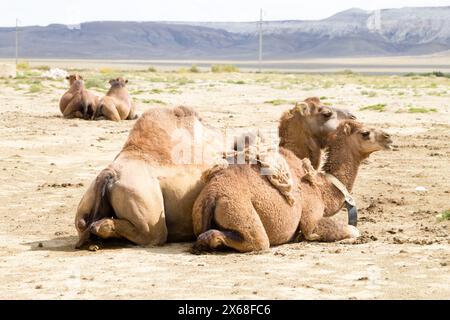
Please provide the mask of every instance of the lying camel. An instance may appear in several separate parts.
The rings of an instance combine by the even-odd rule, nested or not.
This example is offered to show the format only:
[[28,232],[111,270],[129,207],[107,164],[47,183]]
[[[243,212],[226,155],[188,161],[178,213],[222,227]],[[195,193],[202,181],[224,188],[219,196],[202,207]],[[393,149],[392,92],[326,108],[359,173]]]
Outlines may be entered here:
[[94,114],[96,108],[98,103],[98,97],[86,89],[84,86],[83,78],[78,74],[73,74],[66,77],[67,80],[69,80],[70,87],[68,91],[61,97],[59,106],[62,113],[64,117],[69,118],[80,118],[89,119],[92,114]]
[[115,79],[112,79],[108,82],[111,86],[109,90],[105,96],[100,99],[97,110],[92,117],[92,119],[97,119],[102,116],[107,119],[112,121],[129,120],[133,120],[138,117],[135,113],[135,107],[130,96],[126,86],[129,80],[125,80],[120,77]]
[[[351,191],[360,163],[373,152],[388,148],[392,142],[388,134],[382,131],[368,128],[354,120],[347,120],[342,122],[330,139],[329,145],[328,158],[324,166],[325,173],[316,173],[311,178],[305,170],[305,161],[300,160],[292,151],[280,147],[280,153],[289,165],[293,178],[293,183],[299,187],[293,189],[293,196],[297,201],[292,205],[261,175],[258,165],[234,165],[217,172],[202,190],[193,207],[193,222],[194,232],[198,237],[192,249],[195,253],[224,246],[243,252],[268,249],[272,245],[278,245],[292,241],[297,235],[299,227],[306,239],[321,241],[333,241],[360,236],[358,230],[353,226],[339,224],[328,217],[340,210],[344,203],[344,196],[327,177],[331,174],[338,179]],[[309,179],[302,179],[307,175]]]
[[[204,185],[201,179],[202,174],[220,160],[224,146],[216,143],[221,139],[217,137],[217,131],[204,126],[201,120],[193,110],[183,107],[179,107],[172,109],[156,109],[144,113],[134,126],[124,147],[111,165],[101,173],[91,185],[83,197],[78,207],[75,222],[80,237],[77,247],[81,247],[92,234],[104,239],[122,237],[138,244],[160,244],[166,241],[186,241],[195,239],[192,227],[192,210],[193,204]],[[172,155],[176,150],[182,137],[188,138],[189,142],[184,144],[188,149],[193,147],[192,143],[203,145],[202,156],[209,155],[211,161],[174,162]],[[336,112],[326,108],[316,112],[309,112],[306,117],[314,115],[310,122],[313,127],[316,121],[330,128],[327,120],[335,122]],[[291,111],[292,115],[302,109],[298,107]],[[115,216],[120,219],[110,219]],[[323,112],[327,116],[320,116]]]
[[[113,162],[96,177],[79,203],[75,220],[75,224],[79,235],[78,248],[87,242],[91,235],[103,238],[125,238],[138,245],[156,245],[165,243],[168,239],[174,241],[184,241],[193,239],[192,224],[192,206],[203,185],[200,178],[203,171],[210,167],[218,157],[218,151],[222,149],[213,143],[217,140],[215,130],[205,127],[195,111],[184,106],[171,109],[153,109],[144,113],[134,125],[124,146]],[[201,140],[205,141],[201,155],[212,159],[179,159],[193,148],[195,143]]]

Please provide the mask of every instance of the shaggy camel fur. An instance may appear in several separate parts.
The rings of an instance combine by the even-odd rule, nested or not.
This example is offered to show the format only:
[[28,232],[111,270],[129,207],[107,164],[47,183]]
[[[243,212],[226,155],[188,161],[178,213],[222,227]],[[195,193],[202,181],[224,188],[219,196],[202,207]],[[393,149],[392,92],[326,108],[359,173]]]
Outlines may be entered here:
[[[318,173],[314,176],[307,175],[305,168],[305,161],[301,161],[294,153],[282,147],[279,153],[286,159],[292,174],[294,182],[299,188],[294,188],[293,195],[296,199],[294,206],[289,206],[280,193],[274,191],[273,186],[260,174],[258,165],[234,165],[217,172],[206,185],[195,202],[193,210],[193,230],[198,237],[192,252],[199,252],[225,246],[243,252],[268,249],[270,245],[278,245],[292,241],[298,233],[299,227],[305,237],[310,240],[333,241],[360,236],[358,230],[352,226],[338,224],[328,217],[340,210],[344,203],[344,197],[336,187],[329,182],[323,173]],[[353,120],[346,120],[340,124],[337,130],[330,139],[328,158],[324,166],[325,172],[338,178],[351,190],[361,161],[368,157],[373,152],[388,148],[391,143],[389,135],[382,131],[368,128]]]
[[137,118],[137,115],[135,115],[135,107],[130,96],[126,86],[129,80],[125,80],[119,77],[120,78],[112,79],[108,82],[111,86],[109,90],[105,96],[100,99],[98,107],[92,118],[97,119],[102,116],[107,119],[112,121],[129,120],[133,120]]
[[70,89],[61,97],[59,106],[60,110],[64,117],[69,118],[80,118],[89,119],[92,114],[94,113],[98,103],[98,97],[92,93],[85,89],[83,79],[79,74],[72,74],[65,78],[69,81]]
[[[163,244],[168,239],[172,241],[184,241],[193,239],[192,222],[192,206],[201,189],[204,185],[200,178],[203,171],[217,163],[220,146],[214,143],[218,140],[214,131],[204,126],[196,113],[185,106],[172,109],[153,109],[143,114],[134,125],[122,150],[111,164],[99,174],[85,193],[78,206],[75,223],[80,239],[75,247],[81,247],[93,235],[103,238],[125,238],[138,245]],[[199,155],[193,149],[203,141],[203,148],[200,152],[201,159],[193,159]]]

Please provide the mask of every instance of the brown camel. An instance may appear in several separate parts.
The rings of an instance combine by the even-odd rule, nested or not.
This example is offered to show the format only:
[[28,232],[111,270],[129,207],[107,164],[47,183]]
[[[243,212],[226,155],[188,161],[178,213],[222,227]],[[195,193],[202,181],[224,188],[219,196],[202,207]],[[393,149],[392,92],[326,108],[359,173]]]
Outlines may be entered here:
[[84,82],[82,77],[78,74],[73,74],[66,77],[69,82],[70,87],[68,91],[61,97],[59,107],[60,105],[60,110],[64,117],[69,118],[80,118],[89,119],[92,114],[94,113],[98,103],[98,97],[89,91],[84,87]]
[[[185,241],[195,239],[192,227],[192,210],[193,204],[204,185],[201,175],[219,161],[224,147],[218,142],[222,140],[216,130],[205,127],[195,112],[185,107],[178,107],[173,109],[157,109],[146,112],[135,124],[123,149],[110,166],[101,173],[91,185],[83,197],[78,208],[75,222],[80,238],[77,247],[83,245],[91,234],[104,238],[123,237],[137,244],[163,243],[167,237],[168,241]],[[198,145],[201,147],[201,159],[191,159],[183,162],[175,161],[173,155],[193,148]],[[326,117],[318,116],[314,118],[322,125],[330,127],[323,118],[330,118],[334,123],[335,113]],[[120,219],[109,219],[115,216]],[[183,139],[188,140],[183,144]],[[323,112],[328,113],[324,108]]]
[[292,173],[294,185],[299,186],[292,191],[296,202],[290,206],[261,173],[258,165],[234,165],[217,172],[202,190],[193,207],[193,222],[194,232],[198,237],[193,249],[195,253],[224,246],[243,252],[268,249],[272,245],[278,245],[292,241],[297,234],[299,228],[307,240],[333,241],[360,236],[358,230],[352,226],[339,224],[328,217],[340,210],[344,203],[344,195],[327,179],[327,174],[337,178],[351,191],[360,163],[373,152],[388,148],[392,142],[388,134],[382,131],[368,128],[354,120],[345,120],[339,126],[336,132],[330,136],[328,158],[324,166],[325,173],[306,172],[307,161],[302,161],[292,152],[282,147],[279,152],[285,159]]
[[114,121],[127,120],[133,120],[137,118],[137,115],[135,113],[135,107],[133,102],[126,87],[128,80],[124,80],[124,79],[120,77],[115,79],[112,79],[108,82],[111,86],[109,90],[105,96],[101,98],[99,102],[98,107],[92,118],[97,119],[102,116],[106,119]]
[[[75,247],[81,247],[92,234],[102,238],[125,238],[138,245],[155,245],[165,243],[167,239],[174,241],[184,241],[193,239],[192,224],[192,206],[203,185],[200,178],[203,171],[211,166],[218,157],[218,151],[222,149],[213,143],[219,140],[215,131],[203,125],[195,111],[185,107],[153,109],[144,113],[135,124],[124,146],[113,162],[99,174],[84,195],[78,206],[75,223],[80,239]],[[188,154],[202,139],[204,148],[200,151],[202,159],[194,159],[199,153]]]

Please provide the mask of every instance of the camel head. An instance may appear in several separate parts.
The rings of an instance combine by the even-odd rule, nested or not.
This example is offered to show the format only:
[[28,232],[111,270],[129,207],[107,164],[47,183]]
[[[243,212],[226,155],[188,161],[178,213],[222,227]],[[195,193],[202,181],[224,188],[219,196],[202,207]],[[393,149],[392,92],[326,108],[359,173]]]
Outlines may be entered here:
[[369,127],[353,120],[346,120],[339,126],[335,134],[337,140],[341,138],[345,139],[352,151],[358,153],[363,158],[368,157],[371,153],[382,150],[390,150],[391,148],[392,140],[389,134],[381,130]]
[[129,81],[124,79],[121,77],[117,77],[119,78],[109,80],[109,85],[110,83],[111,87],[121,87],[121,88],[125,87],[128,82]]
[[[337,112],[337,118],[340,120],[351,119],[356,120],[356,116],[355,116],[349,111],[345,109],[336,108],[334,107],[329,107],[333,110]],[[320,98],[316,97],[309,97],[304,100],[305,104],[306,103],[312,108],[317,108],[317,109],[323,106],[322,102],[321,102]]]
[[301,126],[309,131],[313,136],[317,137],[322,138],[326,136],[330,133],[336,130],[340,122],[337,115],[337,112],[331,108],[326,106],[318,106],[314,104],[304,102],[300,102],[290,111],[291,115],[298,121]]
[[68,79],[69,81],[70,86],[72,86],[75,82],[80,83],[83,79],[84,78],[77,73],[73,74],[72,74],[66,77],[67,81]]

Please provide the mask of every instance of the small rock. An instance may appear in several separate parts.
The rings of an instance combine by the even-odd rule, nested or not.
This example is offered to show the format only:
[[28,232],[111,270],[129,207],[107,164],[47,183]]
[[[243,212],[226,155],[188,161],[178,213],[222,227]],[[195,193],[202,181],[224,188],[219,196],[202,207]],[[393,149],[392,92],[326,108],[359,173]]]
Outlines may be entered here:
[[360,281],[365,281],[369,280],[368,277],[364,276],[366,277],[361,277],[356,280]]
[[420,192],[426,192],[427,190],[425,187],[421,186],[417,186],[415,189],[415,191]]
[[38,245],[39,248],[42,248],[43,247],[43,243],[41,242],[39,242]]
[[40,284],[39,284],[35,286],[35,289],[41,289],[44,287]]

